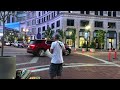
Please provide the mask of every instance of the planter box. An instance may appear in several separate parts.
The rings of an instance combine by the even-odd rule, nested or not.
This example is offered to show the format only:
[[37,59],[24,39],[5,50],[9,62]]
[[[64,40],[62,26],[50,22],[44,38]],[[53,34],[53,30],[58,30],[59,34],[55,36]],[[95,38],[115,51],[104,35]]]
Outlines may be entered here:
[[95,49],[91,48],[90,47],[90,52],[95,52]]
[[0,56],[0,79],[15,79],[16,75],[16,57],[12,56]]

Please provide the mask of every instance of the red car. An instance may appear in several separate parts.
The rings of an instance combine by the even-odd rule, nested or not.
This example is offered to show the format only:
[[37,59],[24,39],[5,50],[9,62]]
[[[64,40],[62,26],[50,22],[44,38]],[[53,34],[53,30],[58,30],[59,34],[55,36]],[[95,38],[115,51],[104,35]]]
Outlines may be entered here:
[[[44,56],[44,52],[48,49],[50,49],[52,42],[55,42],[51,40],[31,40],[27,48],[27,53],[31,53],[35,56]],[[71,52],[71,48],[66,45],[65,44],[66,51],[63,52],[63,55],[67,55],[66,56],[70,54]]]

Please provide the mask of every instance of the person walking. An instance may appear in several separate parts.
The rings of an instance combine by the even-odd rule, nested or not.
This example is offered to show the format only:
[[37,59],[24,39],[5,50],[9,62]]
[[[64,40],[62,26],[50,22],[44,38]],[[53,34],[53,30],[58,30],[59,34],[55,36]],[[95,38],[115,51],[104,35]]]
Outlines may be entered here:
[[60,35],[58,34],[56,34],[54,38],[55,40],[56,41],[52,42],[50,49],[51,54],[52,52],[52,57],[49,71],[50,75],[50,79],[55,79],[53,78],[61,79],[63,67],[63,61],[64,63],[63,59],[63,55],[62,52],[65,51],[65,47],[63,42],[60,41]]

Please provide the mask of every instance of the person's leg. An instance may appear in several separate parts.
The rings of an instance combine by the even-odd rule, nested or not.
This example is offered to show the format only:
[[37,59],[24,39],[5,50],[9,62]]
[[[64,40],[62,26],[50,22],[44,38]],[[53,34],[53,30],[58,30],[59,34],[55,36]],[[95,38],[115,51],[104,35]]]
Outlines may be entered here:
[[56,75],[56,65],[55,64],[51,64],[50,67],[49,71],[50,77],[50,79],[55,79]]
[[63,67],[62,64],[60,64],[58,65],[57,74],[57,79],[61,79]]

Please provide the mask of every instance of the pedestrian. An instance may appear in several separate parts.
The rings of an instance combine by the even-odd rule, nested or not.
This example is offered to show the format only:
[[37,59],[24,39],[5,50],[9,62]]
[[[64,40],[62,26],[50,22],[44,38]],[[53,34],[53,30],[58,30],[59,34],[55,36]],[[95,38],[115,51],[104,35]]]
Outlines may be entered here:
[[64,63],[63,58],[63,54],[62,53],[64,49],[65,51],[65,47],[63,43],[63,42],[60,41],[60,35],[58,34],[57,33],[54,37],[55,41],[53,42],[52,43],[50,49],[51,54],[52,52],[52,57],[49,71],[50,73],[50,77],[51,79],[58,78],[56,79],[61,79],[63,67],[63,61]]

